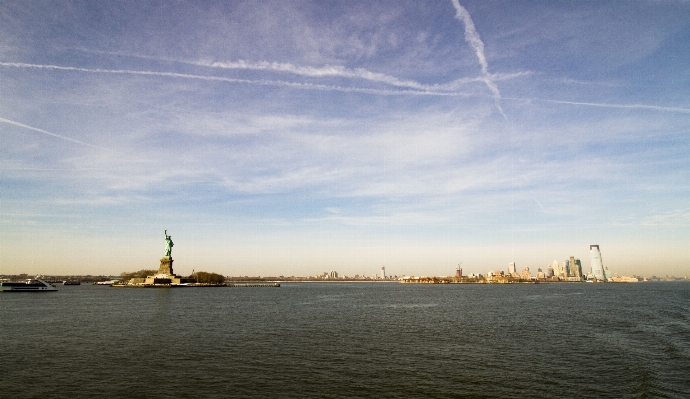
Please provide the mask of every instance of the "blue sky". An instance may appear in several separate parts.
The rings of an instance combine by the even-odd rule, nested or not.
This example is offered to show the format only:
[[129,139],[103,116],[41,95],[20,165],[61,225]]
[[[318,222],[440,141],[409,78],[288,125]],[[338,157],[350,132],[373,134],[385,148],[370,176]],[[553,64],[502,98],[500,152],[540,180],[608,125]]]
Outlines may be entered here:
[[600,244],[604,265],[619,274],[690,275],[690,1],[344,1],[340,2],[10,1],[0,3],[0,272],[111,274],[156,267],[164,249],[164,228],[174,238],[175,271],[183,275],[199,269],[231,275],[311,275],[336,269],[340,274],[374,274],[384,265],[390,275],[450,275],[461,261],[465,272],[483,273],[515,263],[533,270],[575,255],[589,271],[589,244]]

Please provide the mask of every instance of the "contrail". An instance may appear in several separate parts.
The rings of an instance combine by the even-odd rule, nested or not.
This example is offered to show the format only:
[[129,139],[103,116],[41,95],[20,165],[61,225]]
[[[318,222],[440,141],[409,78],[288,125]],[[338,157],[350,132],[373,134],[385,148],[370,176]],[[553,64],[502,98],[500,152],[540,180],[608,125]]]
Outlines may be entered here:
[[393,86],[410,88],[420,90],[432,90],[441,88],[442,87],[421,84],[415,81],[406,80],[402,80],[390,75],[369,71],[363,68],[349,69],[342,66],[335,66],[327,65],[323,67],[303,67],[287,63],[265,62],[249,62],[242,60],[234,62],[213,62],[207,61],[185,62],[189,64],[213,68],[230,69],[265,70],[290,73],[302,76],[315,77],[334,77],[357,78],[374,82],[383,83]]
[[543,212],[546,212],[544,208],[540,202],[536,199],[536,196],[533,196],[534,201],[537,203]]
[[[442,89],[451,90],[455,90],[459,89],[461,85],[476,82],[481,82],[486,84],[486,77],[480,76],[482,77],[467,78],[463,78],[457,79],[451,82],[440,85],[435,85]],[[489,74],[490,81],[493,83],[496,81],[508,80],[525,76],[531,75],[533,73],[530,71],[519,72],[506,74],[507,73],[493,74]]]
[[443,90],[443,85],[425,85],[415,81],[399,79],[393,76],[369,71],[363,68],[349,69],[342,66],[335,66],[327,65],[322,67],[300,66],[288,63],[261,61],[254,62],[242,60],[233,61],[189,60],[115,52],[109,52],[84,49],[77,49],[84,52],[137,58],[158,61],[172,62],[209,68],[269,71],[289,73],[302,76],[315,77],[336,77],[357,78],[386,84],[398,87],[405,87],[420,90]]
[[[281,72],[286,72],[302,76],[315,77],[341,77],[355,79],[361,79],[386,84],[397,87],[401,87],[425,91],[450,91],[458,89],[460,85],[476,82],[486,82],[488,76],[491,85],[496,86],[491,79],[495,77],[505,80],[530,74],[529,72],[523,72],[511,74],[492,75],[487,72],[480,77],[458,79],[448,83],[442,84],[427,85],[411,80],[402,80],[390,75],[374,72],[361,68],[349,69],[342,66],[304,67],[286,63],[264,62],[266,61],[252,63],[240,60],[235,62],[221,62],[199,61],[195,62],[185,61],[177,61],[188,64],[212,68],[233,69],[266,70]],[[500,96],[496,88],[494,92]]]
[[459,2],[458,0],[451,0],[457,12],[456,14],[456,18],[464,23],[465,27],[465,39],[475,51],[477,57],[479,61],[483,75],[488,75],[488,64],[485,57],[484,50],[484,45],[477,31],[469,13]]
[[276,86],[284,86],[310,90],[320,90],[350,92],[358,92],[370,94],[385,95],[419,95],[442,96],[467,96],[467,94],[454,92],[447,92],[427,90],[390,90],[359,88],[353,88],[331,85],[281,81],[273,80],[253,80],[189,74],[170,72],[147,71],[137,70],[122,70],[96,69],[64,66],[36,64],[0,62],[0,66],[23,68],[32,68],[71,71],[93,73],[138,75],[170,77],[211,81],[219,81],[233,83],[237,83],[254,84]]
[[96,148],[108,151],[113,151],[107,148],[98,146],[67,137],[57,134],[49,132],[45,130],[27,125],[4,118],[0,118],[0,122],[5,123],[16,126],[35,131],[51,136],[59,138],[68,141],[95,148]]
[[484,51],[484,45],[477,31],[469,13],[459,2],[458,0],[452,0],[453,5],[456,10],[456,14],[455,18],[463,22],[465,26],[465,41],[474,49],[480,65],[484,82],[493,94],[495,101],[495,105],[506,120],[508,120],[500,104],[501,96],[497,86],[491,79],[491,75],[488,71],[488,63],[487,63]]
[[690,113],[690,108],[674,107],[667,107],[651,105],[637,104],[594,103],[590,102],[579,102],[555,100],[540,99],[536,99],[537,101],[541,101],[559,104],[578,105],[586,106],[610,108],[631,109],[644,109],[669,112]]
[[[136,58],[158,61],[170,62],[212,68],[235,70],[250,70],[280,72],[309,77],[341,77],[353,79],[360,79],[393,86],[425,91],[450,91],[457,90],[460,85],[476,82],[485,82],[486,78],[485,74],[479,77],[458,79],[448,83],[442,84],[427,85],[411,80],[403,80],[393,76],[370,71],[363,68],[350,69],[342,66],[332,66],[328,65],[323,67],[300,66],[288,63],[281,63],[264,61],[252,62],[243,60],[220,62],[222,61],[202,60],[198,61],[115,52],[111,52],[83,49],[77,49],[84,52]],[[510,74],[490,74],[491,81],[510,79],[530,74],[532,72],[522,72]]]

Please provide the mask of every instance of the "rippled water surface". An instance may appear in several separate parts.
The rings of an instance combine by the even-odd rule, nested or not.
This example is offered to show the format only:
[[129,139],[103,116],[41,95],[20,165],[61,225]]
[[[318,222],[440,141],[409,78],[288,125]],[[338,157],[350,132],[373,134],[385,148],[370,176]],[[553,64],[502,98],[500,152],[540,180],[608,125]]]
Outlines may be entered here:
[[496,285],[420,285],[389,283],[294,283],[275,288],[124,289],[90,285],[60,286],[57,293],[0,293],[0,398],[105,397],[138,398],[308,397],[321,398],[365,397],[378,398],[585,397],[600,398],[690,397],[690,283]]

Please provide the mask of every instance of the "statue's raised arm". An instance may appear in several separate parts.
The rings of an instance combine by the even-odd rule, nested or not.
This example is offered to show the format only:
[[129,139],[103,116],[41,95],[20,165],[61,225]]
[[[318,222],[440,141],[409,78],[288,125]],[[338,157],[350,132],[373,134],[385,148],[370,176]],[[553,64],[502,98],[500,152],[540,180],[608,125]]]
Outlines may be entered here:
[[171,241],[171,236],[167,235],[167,229],[164,231],[166,243],[165,255],[166,257],[170,257],[172,248],[174,245],[172,239]]

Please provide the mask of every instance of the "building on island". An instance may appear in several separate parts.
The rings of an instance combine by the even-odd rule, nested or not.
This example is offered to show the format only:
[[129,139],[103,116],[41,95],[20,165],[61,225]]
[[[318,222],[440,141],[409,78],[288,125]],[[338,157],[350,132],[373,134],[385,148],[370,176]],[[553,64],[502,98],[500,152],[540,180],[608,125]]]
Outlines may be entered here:
[[521,273],[520,274],[520,278],[523,280],[531,280],[531,273],[529,269],[529,267],[525,267]]
[[381,269],[381,279],[386,279],[386,277],[385,266],[382,266]]

